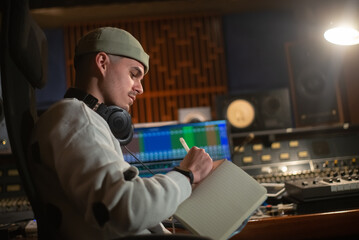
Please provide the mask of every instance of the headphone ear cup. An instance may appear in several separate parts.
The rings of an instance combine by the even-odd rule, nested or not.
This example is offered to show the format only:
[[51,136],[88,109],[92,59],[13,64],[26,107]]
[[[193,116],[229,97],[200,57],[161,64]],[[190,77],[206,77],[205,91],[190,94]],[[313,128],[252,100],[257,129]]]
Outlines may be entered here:
[[[125,110],[119,107],[115,106],[111,106],[107,107],[106,105],[102,103],[97,107],[96,111],[99,115],[103,117],[108,124],[113,134],[118,140],[122,146],[126,145],[131,142],[134,132],[134,130],[130,114]],[[74,97],[82,101],[89,107],[92,109],[94,109],[98,102],[98,99],[91,95],[80,89],[75,88],[71,88],[67,90],[67,91],[64,97],[67,98],[72,98]]]
[[119,141],[121,145],[125,145],[129,143],[132,139],[133,135],[133,127],[131,117],[129,113],[125,110],[116,106],[108,106],[107,109],[106,120],[113,134]]
[[119,142],[121,146],[125,146],[130,143],[132,139],[134,134],[134,129],[132,124],[131,127],[131,128],[128,135],[127,136],[127,137],[122,139],[118,138]]

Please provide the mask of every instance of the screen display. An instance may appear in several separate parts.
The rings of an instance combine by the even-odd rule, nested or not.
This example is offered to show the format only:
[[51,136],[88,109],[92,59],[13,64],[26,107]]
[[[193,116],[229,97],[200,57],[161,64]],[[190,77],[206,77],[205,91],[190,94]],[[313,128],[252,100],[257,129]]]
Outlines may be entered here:
[[[126,147],[138,158],[145,163],[151,168],[163,172],[167,171],[177,165],[185,156],[187,154],[179,139],[183,136],[189,148],[196,146],[204,149],[211,156],[213,160],[223,159],[225,158],[230,160],[230,150],[227,132],[226,120],[219,120],[217,121],[211,121],[194,123],[180,124],[176,124],[157,127],[153,127],[135,128],[133,139]],[[125,161],[135,165],[138,161],[125,150],[123,150]]]

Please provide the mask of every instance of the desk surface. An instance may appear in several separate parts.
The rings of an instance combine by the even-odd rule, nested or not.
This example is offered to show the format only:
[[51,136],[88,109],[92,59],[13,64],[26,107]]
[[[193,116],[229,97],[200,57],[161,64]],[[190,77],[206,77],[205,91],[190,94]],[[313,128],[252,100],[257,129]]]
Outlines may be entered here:
[[[231,238],[230,240],[297,240],[355,240],[359,239],[359,230],[358,226],[359,218],[359,209],[351,210],[311,214],[279,216],[264,218],[256,220],[250,220],[243,230]],[[189,233],[188,231],[180,229],[176,229],[176,232],[181,233]]]
[[282,239],[298,240],[309,239],[313,240],[316,239],[359,239],[359,230],[358,226],[359,218],[359,209],[354,210],[350,210],[322,213],[284,216],[282,216],[265,218],[257,220],[253,220],[249,221],[245,228],[238,234],[231,238],[231,240],[246,240],[263,239],[268,240],[273,239],[277,240]]
[[[359,209],[349,210],[323,213],[296,215],[269,217],[255,220],[250,220],[243,230],[239,233],[229,240],[279,240],[283,239],[288,240],[312,240],[323,239],[328,240],[359,239],[359,230],[358,226],[359,218]],[[187,230],[177,228],[175,232],[190,234]],[[37,240],[37,237],[31,238],[27,237],[18,239]]]

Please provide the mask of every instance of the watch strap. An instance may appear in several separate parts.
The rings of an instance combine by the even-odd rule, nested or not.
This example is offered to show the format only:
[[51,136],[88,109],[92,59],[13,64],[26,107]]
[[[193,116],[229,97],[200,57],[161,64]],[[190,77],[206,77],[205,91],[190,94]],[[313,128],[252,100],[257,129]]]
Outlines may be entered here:
[[193,174],[191,170],[187,169],[183,169],[179,167],[175,167],[171,170],[174,171],[176,171],[184,175],[189,178],[190,182],[190,184],[193,184],[194,180]]

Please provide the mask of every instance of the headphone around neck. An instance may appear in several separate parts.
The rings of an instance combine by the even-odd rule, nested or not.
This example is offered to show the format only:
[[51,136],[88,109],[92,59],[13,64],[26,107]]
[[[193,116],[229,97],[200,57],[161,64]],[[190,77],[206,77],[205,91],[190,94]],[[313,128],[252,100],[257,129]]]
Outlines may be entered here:
[[125,110],[117,106],[106,106],[104,103],[98,104],[98,99],[91,95],[79,89],[75,88],[69,88],[65,94],[64,98],[77,98],[78,100],[83,101],[86,105],[92,109],[105,119],[109,126],[111,130],[113,135],[119,140],[121,146],[127,145],[132,139],[134,130],[132,124],[131,115]]

